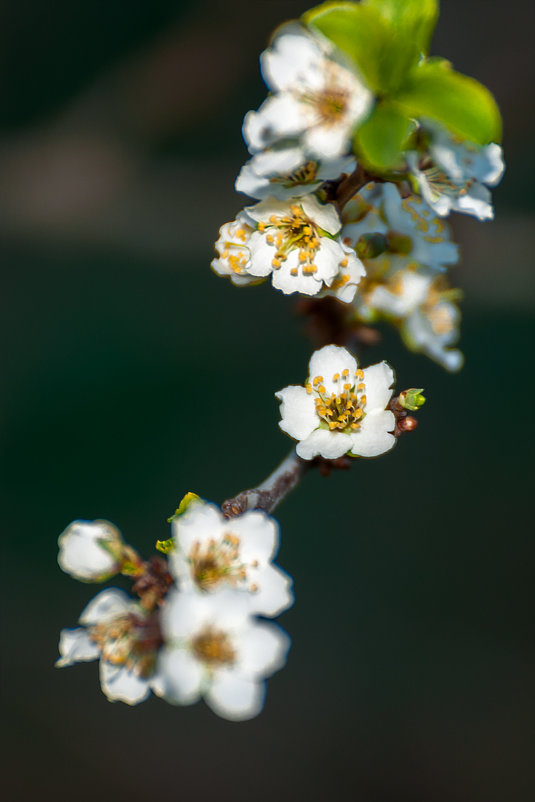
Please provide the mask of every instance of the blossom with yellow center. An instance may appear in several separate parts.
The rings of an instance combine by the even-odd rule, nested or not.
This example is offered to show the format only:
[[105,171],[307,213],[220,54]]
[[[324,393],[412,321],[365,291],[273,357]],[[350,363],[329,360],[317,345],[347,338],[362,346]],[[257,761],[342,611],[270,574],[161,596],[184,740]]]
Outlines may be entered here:
[[103,591],[95,597],[85,609],[79,619],[83,627],[62,630],[59,645],[60,657],[56,663],[57,667],[70,666],[76,662],[89,661],[100,658],[100,679],[103,692],[110,701],[121,701],[132,705],[144,701],[152,691],[159,693],[159,676],[156,669],[158,651],[161,646],[161,633],[156,614],[149,615],[122,591],[112,588]]
[[258,153],[280,141],[297,138],[308,155],[313,158],[335,158],[349,151],[353,131],[369,112],[373,102],[373,96],[351,64],[326,40],[317,38],[298,24],[291,23],[281,29],[270,47],[261,55],[262,75],[272,93],[257,112],[251,111],[245,116],[243,134],[251,153]]
[[312,459],[318,455],[328,459],[334,459],[344,455],[369,457],[376,456],[391,449],[396,442],[392,432],[395,426],[394,414],[385,408],[392,396],[393,372],[388,363],[384,362],[360,370],[355,359],[345,348],[333,345],[328,345],[314,353],[309,364],[309,378],[304,386],[288,386],[274,395],[281,401],[281,415],[280,428],[299,442],[296,447],[297,454],[304,459]]
[[283,666],[289,646],[289,638],[280,628],[272,624],[255,622],[250,616],[248,604],[244,595],[231,590],[222,590],[213,595],[175,591],[171,592],[162,613],[162,627],[166,645],[160,654],[158,669],[161,675],[161,689],[166,700],[178,704],[191,704],[203,696],[210,707],[219,715],[227,719],[244,720],[257,716],[263,706],[265,691],[264,678]]
[[270,616],[277,615],[293,603],[290,578],[277,566],[272,563],[279,546],[279,530],[276,521],[265,513],[258,511],[250,511],[230,520],[226,519],[216,505],[197,502],[173,522],[173,534],[176,547],[170,555],[170,568],[181,590],[196,591],[205,595],[217,593],[223,589],[233,589],[246,597],[250,612]]
[[484,147],[474,143],[460,141],[440,126],[427,123],[431,139],[428,149],[424,154],[413,150],[407,154],[407,162],[415,184],[426,202],[431,206],[437,215],[446,216],[452,211],[470,214],[481,220],[488,220],[494,217],[491,194],[487,187],[498,185],[505,169],[502,148],[494,142]]
[[236,190],[254,198],[262,199],[268,196],[283,200],[293,197],[298,197],[315,192],[326,180],[338,180],[345,174],[352,173],[356,166],[356,158],[343,156],[331,159],[310,159],[301,145],[295,145],[270,148],[252,157],[242,168],[236,182]]
[[250,225],[251,221],[241,212],[235,220],[225,224],[220,228],[219,237],[215,244],[215,249],[218,255],[211,263],[212,270],[221,276],[229,277],[234,285],[241,286],[258,282],[258,279],[250,275],[247,271],[247,267],[250,262],[250,254],[248,246],[249,238],[255,227]]
[[[249,217],[255,221],[257,229],[249,239],[250,262],[247,267],[247,273],[260,277],[272,276],[272,285],[286,294],[298,292],[308,295],[317,295],[322,288],[330,286],[349,263],[358,263],[355,252],[344,246],[340,239],[334,239],[342,224],[333,204],[321,204],[314,195],[307,196],[281,201],[274,198],[268,198],[245,210]],[[352,286],[351,300],[356,290],[356,281]],[[357,273],[363,274],[364,270],[361,265]]]

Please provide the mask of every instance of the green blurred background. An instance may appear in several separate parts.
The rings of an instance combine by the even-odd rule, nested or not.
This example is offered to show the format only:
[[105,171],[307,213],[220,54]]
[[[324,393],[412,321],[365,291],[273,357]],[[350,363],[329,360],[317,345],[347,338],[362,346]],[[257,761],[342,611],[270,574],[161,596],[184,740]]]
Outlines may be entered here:
[[232,184],[246,153],[240,134],[242,115],[264,99],[257,58],[274,26],[308,8],[299,0],[163,2],[29,1],[1,5],[0,208],[3,349],[1,371],[3,570],[3,691],[8,712],[4,750],[9,768],[1,781],[8,800],[166,800],[240,802],[247,800],[355,800],[369,802],[528,802],[533,796],[532,503],[532,312],[533,126],[529,115],[531,3],[496,4],[474,0],[445,0],[433,49],[492,88],[504,110],[507,174],[495,194],[497,220],[490,225],[457,216],[453,225],[464,259],[453,278],[466,290],[462,343],[467,366],[451,377],[424,358],[407,353],[391,331],[364,356],[369,363],[386,357],[396,368],[400,387],[425,386],[429,399],[416,434],[404,437],[393,453],[326,479],[312,474],[277,511],[283,534],[279,562],[295,579],[297,603],[280,621],[294,639],[288,666],[270,681],[265,711],[252,723],[232,724],[217,718],[202,704],[181,710],[152,699],[137,708],[107,702],[99,689],[96,663],[54,670],[59,629],[72,625],[96,590],[64,576],[56,564],[56,537],[73,518],[109,518],[143,554],[169,535],[166,518],[189,489],[218,502],[265,477],[288,450],[272,392],[303,377],[311,350],[290,300],[266,286],[236,290],[208,269],[218,228],[243,205]]

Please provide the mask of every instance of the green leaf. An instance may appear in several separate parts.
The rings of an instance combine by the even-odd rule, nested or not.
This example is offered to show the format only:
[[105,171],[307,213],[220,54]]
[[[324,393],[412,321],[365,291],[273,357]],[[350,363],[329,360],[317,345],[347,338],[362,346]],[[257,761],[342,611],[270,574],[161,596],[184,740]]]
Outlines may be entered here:
[[398,163],[403,146],[411,132],[413,125],[407,114],[388,101],[383,101],[377,104],[370,118],[357,130],[354,140],[354,144],[357,154],[366,166],[380,171],[393,167]]
[[167,523],[171,523],[186,512],[191,503],[196,503],[201,502],[200,497],[196,494],[192,492],[188,492],[182,499],[179,504],[178,508],[176,509],[174,514],[167,519]]
[[474,79],[450,69],[446,62],[431,61],[423,63],[412,71],[403,87],[396,95],[396,103],[404,109],[406,113],[418,118],[430,118],[441,123],[463,139],[469,139],[482,145],[500,141],[502,125],[499,109],[491,93],[484,86]]
[[428,53],[430,41],[438,18],[438,0],[363,0],[363,4],[377,11],[383,20],[396,30],[398,35],[407,37],[417,48],[421,54],[425,55]]
[[306,12],[303,18],[305,24],[319,31],[352,59],[370,88],[378,95],[383,95],[393,92],[403,84],[407,73],[417,62],[419,55],[418,49],[414,41],[404,34],[398,34],[396,28],[386,21],[376,9],[367,5],[349,2],[328,2]]

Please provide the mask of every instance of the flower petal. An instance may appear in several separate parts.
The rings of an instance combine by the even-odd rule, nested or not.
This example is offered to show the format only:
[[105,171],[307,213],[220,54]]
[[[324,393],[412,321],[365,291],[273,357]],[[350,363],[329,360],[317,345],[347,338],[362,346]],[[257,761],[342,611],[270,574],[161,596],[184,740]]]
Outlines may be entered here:
[[361,429],[349,436],[352,440],[351,452],[362,457],[373,457],[388,451],[396,444],[396,437],[390,433],[394,430],[395,424],[395,417],[391,411],[377,411],[366,415],[361,424]]
[[101,659],[100,664],[100,678],[102,690],[110,701],[120,701],[132,705],[137,704],[143,701],[149,696],[151,691],[148,681],[137,675],[134,671],[123,666],[114,665]]
[[274,394],[281,402],[280,408],[281,420],[278,426],[293,438],[301,440],[309,436],[319,424],[319,420],[315,408],[313,397],[309,395],[304,387],[291,385]]
[[269,676],[284,666],[290,646],[290,638],[281,628],[273,624],[263,623],[255,623],[247,628],[241,635],[238,646],[238,661],[240,673],[251,678],[256,677]]
[[297,444],[296,449],[296,453],[302,458],[308,460],[312,459],[316,456],[320,455],[327,459],[335,459],[342,456],[351,450],[352,442],[352,436],[344,434],[340,432],[331,432],[325,429],[317,429],[308,437]]
[[312,379],[318,376],[323,376],[323,383],[326,388],[328,393],[334,392],[338,392],[338,384],[333,384],[332,377],[336,374],[342,374],[343,370],[348,369],[350,377],[354,379],[354,374],[357,368],[357,363],[354,357],[343,347],[332,345],[328,345],[319,350],[315,351],[310,360],[309,365],[309,378]]
[[256,560],[264,563],[272,559],[278,550],[279,544],[279,528],[276,521],[261,511],[249,511],[240,516],[225,522],[225,532],[230,532],[240,538],[240,558],[245,564]]
[[294,598],[291,590],[292,580],[286,573],[276,566],[269,564],[256,569],[249,569],[247,574],[258,589],[249,593],[250,605],[251,612],[269,617],[275,617],[293,604]]
[[193,703],[200,698],[204,670],[200,664],[186,649],[164,649],[160,655],[158,663],[158,672],[161,677],[160,688],[161,694],[168,701],[184,705]]
[[90,638],[89,634],[85,628],[76,628],[74,629],[63,629],[60,634],[59,651],[61,656],[55,663],[56,667],[64,667],[72,665],[77,662],[96,660],[100,653],[100,649],[96,643]]
[[386,361],[382,362],[364,369],[364,377],[366,400],[365,412],[368,413],[376,409],[384,410],[392,396],[393,391],[391,388],[395,380],[393,369]]
[[79,619],[80,623],[87,625],[91,625],[110,620],[131,610],[134,603],[132,599],[124,592],[115,588],[109,588],[100,593],[86,606]]
[[219,671],[215,677],[205,697],[206,702],[217,715],[230,720],[240,721],[251,719],[260,713],[263,707],[265,695],[265,683],[256,682],[238,675],[231,671]]

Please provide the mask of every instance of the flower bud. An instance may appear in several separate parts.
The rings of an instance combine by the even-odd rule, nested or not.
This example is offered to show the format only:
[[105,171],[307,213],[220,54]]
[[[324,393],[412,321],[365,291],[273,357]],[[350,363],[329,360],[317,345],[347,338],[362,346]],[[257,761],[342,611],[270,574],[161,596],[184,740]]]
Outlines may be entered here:
[[58,557],[58,563],[65,572],[82,581],[91,582],[102,582],[117,573],[121,567],[124,544],[120,533],[110,522],[102,520],[90,521],[77,520],[71,523],[59,537],[58,542],[60,549]]
[[411,252],[413,245],[411,237],[396,231],[388,231],[386,235],[387,249],[390,252],[395,254],[406,255]]
[[359,259],[372,259],[377,257],[384,253],[389,246],[388,241],[384,235],[379,233],[369,233],[361,235],[355,246],[355,250]]
[[415,389],[417,388],[411,388],[401,392],[398,399],[399,404],[404,408],[413,411],[417,410],[425,404],[426,399],[422,394],[423,388]]

